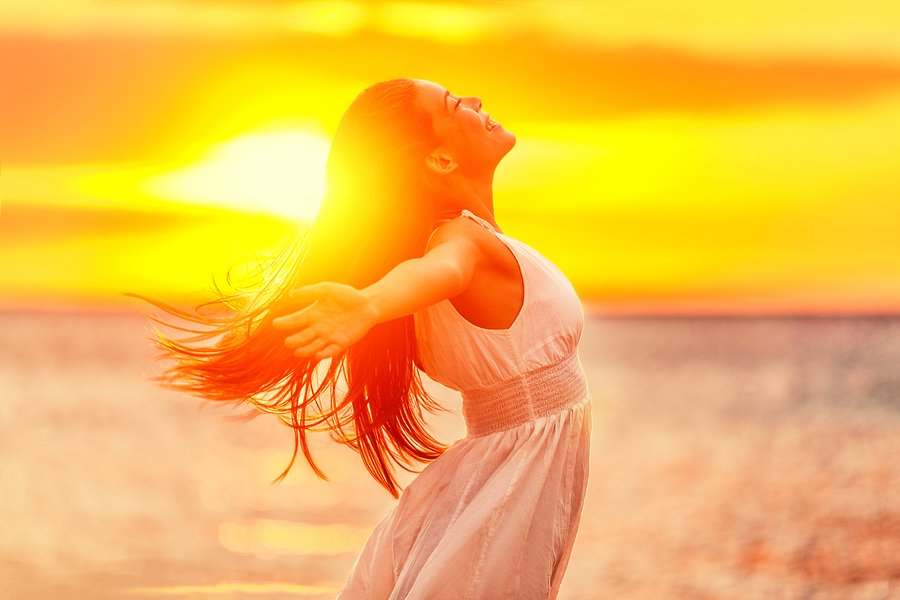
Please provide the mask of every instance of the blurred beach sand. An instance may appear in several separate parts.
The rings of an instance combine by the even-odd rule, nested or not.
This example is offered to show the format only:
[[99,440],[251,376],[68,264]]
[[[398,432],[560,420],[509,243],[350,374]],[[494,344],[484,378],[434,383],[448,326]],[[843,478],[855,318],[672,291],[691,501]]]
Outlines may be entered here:
[[[581,527],[560,600],[627,599],[900,599],[900,318],[611,318],[589,317],[579,354],[589,376],[594,405],[591,479]],[[315,447],[332,482],[319,482],[301,460],[283,484],[271,485],[291,457],[292,433],[270,417],[234,422],[227,407],[200,408],[200,401],[154,387],[145,377],[154,371],[146,321],[137,315],[0,313],[0,596],[6,599],[207,598],[333,598],[370,530],[395,502],[370,478],[354,454],[323,439]],[[455,394],[433,388],[452,411],[433,419],[441,437],[449,442],[465,435]]]

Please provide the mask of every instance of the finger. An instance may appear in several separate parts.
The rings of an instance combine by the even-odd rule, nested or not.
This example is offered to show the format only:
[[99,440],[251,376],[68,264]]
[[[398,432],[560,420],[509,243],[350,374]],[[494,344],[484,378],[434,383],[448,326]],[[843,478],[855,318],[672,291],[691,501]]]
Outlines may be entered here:
[[337,354],[341,351],[341,347],[336,344],[329,344],[323,349],[315,354],[314,358],[317,360],[323,360],[327,358],[331,358]]
[[289,292],[289,297],[297,303],[303,306],[310,304],[327,294],[327,288],[323,282],[312,284],[295,289]]
[[306,345],[313,341],[316,337],[316,332],[310,328],[306,328],[285,338],[284,344],[290,348],[298,348]]
[[310,317],[306,308],[305,309],[275,318],[272,322],[273,327],[277,329],[301,329],[307,327],[310,322]]
[[317,338],[309,343],[299,347],[294,351],[294,355],[298,357],[310,357],[323,350],[326,344],[323,339]]

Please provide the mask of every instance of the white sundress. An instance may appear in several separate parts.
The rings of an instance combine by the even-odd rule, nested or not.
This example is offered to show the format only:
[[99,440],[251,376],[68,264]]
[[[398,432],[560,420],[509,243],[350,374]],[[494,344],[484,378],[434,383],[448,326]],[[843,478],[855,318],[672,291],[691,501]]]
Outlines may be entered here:
[[467,435],[426,467],[402,493],[398,504],[376,527],[347,578],[338,600],[500,600],[542,600],[556,597],[576,535],[588,477],[591,422],[589,393],[576,350],[585,321],[581,304],[568,280],[550,261],[524,243],[495,231],[488,223],[466,210],[461,213],[491,230],[508,246],[518,261],[524,284],[524,300],[519,314],[508,330],[483,329],[465,320],[447,299],[414,315],[420,357],[425,373],[432,379],[461,392]]

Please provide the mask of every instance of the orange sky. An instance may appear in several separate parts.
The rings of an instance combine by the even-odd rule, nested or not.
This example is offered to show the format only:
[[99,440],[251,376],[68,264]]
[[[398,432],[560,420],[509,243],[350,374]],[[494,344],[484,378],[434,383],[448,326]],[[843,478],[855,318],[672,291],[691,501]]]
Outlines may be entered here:
[[567,272],[584,298],[611,312],[886,312],[900,309],[900,67],[900,8],[893,2],[759,2],[739,10],[712,2],[522,2],[518,3],[302,2],[52,0],[0,8],[0,301],[7,305],[118,305],[126,289],[181,300],[238,260],[277,244],[294,220],[313,215],[328,137],[354,94],[373,81],[396,76],[422,77],[483,98],[487,109],[519,137],[518,145],[498,169],[495,203],[503,229],[542,250]]

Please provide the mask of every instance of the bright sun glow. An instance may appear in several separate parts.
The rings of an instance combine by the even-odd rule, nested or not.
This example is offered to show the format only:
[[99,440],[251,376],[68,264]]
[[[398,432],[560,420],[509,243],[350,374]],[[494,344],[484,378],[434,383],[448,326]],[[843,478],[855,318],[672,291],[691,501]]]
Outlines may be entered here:
[[274,214],[300,221],[314,220],[324,195],[324,178],[329,142],[323,134],[306,131],[279,131],[247,134],[228,142],[213,147],[195,163],[150,179],[144,183],[143,190],[150,195],[161,199],[200,204],[210,204],[249,212]]

